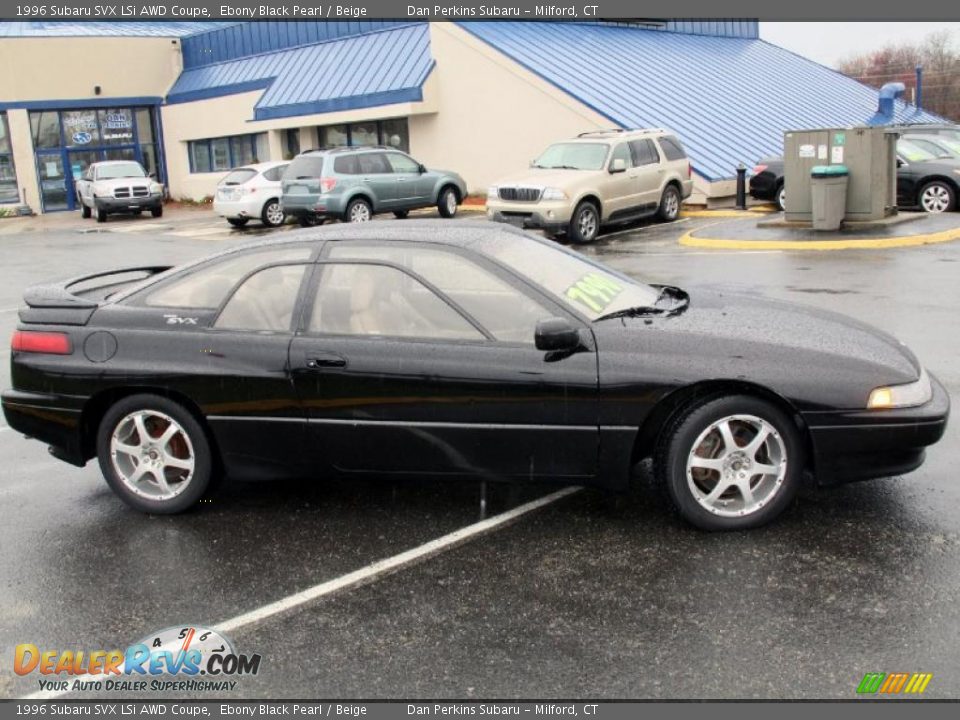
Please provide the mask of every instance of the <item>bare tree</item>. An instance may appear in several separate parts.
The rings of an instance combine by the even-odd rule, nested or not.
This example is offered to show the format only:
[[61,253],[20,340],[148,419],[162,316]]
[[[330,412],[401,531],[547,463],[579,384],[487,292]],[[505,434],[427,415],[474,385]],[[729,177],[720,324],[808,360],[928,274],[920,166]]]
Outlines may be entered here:
[[836,64],[839,71],[868,85],[878,88],[889,82],[903,82],[907,88],[906,98],[915,99],[916,83],[916,66],[923,67],[922,95],[921,101],[923,108],[955,121],[960,120],[960,52],[954,46],[949,32],[941,31],[929,35],[919,44],[892,44],[872,52],[847,58]]

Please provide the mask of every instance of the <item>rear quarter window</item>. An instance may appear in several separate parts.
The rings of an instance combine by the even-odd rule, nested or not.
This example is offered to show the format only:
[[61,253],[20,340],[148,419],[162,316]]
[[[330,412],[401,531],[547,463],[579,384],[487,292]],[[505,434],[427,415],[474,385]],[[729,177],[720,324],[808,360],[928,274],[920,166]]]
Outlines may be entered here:
[[287,180],[299,178],[319,178],[322,174],[324,157],[313,155],[311,156],[301,156],[294,159],[287,168],[283,176]]
[[682,146],[677,138],[670,136],[665,136],[658,139],[666,161],[685,159],[687,156]]

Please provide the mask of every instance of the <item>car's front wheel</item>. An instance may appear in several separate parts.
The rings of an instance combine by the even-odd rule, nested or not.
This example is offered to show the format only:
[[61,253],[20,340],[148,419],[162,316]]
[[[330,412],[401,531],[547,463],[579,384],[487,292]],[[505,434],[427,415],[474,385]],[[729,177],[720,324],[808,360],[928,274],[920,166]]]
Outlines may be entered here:
[[924,211],[930,213],[938,213],[947,212],[955,208],[956,196],[954,189],[947,183],[943,181],[934,181],[927,184],[921,189],[919,197],[919,204]]
[[344,214],[344,219],[346,222],[357,223],[367,222],[371,220],[373,215],[371,205],[365,200],[361,198],[356,198],[350,202]]
[[262,223],[266,226],[271,227],[276,227],[283,224],[286,217],[279,200],[272,199],[264,205],[261,216]]
[[668,185],[663,192],[657,214],[660,220],[666,222],[672,222],[676,220],[680,213],[681,199],[680,193],[676,186],[672,185]]
[[109,409],[100,423],[97,439],[98,460],[105,479],[115,493],[130,506],[143,512],[158,514],[171,514],[181,512],[197,503],[208,489],[214,469],[211,447],[200,423],[183,407],[170,399],[156,395],[140,394],[121,399]]
[[163,214],[163,206],[159,205],[151,208],[151,216],[155,218],[160,218]]
[[587,244],[593,242],[599,233],[600,225],[600,215],[596,205],[589,201],[580,201],[575,209],[570,221],[567,234],[574,243],[581,244]]
[[454,188],[447,186],[441,192],[438,199],[438,210],[440,215],[444,218],[453,218],[457,212],[459,203],[457,193]]
[[742,530],[767,524],[783,512],[793,499],[802,480],[803,466],[803,447],[796,425],[791,417],[769,402],[746,395],[713,397],[685,410],[668,429],[659,446],[655,461],[657,474],[665,483],[674,504],[686,520],[704,530]]
[[303,214],[297,216],[297,222],[302,227],[313,227],[321,225],[324,223],[325,219],[313,214]]
[[108,214],[106,210],[102,208],[97,208],[96,213],[96,218],[97,222],[102,223],[106,222]]

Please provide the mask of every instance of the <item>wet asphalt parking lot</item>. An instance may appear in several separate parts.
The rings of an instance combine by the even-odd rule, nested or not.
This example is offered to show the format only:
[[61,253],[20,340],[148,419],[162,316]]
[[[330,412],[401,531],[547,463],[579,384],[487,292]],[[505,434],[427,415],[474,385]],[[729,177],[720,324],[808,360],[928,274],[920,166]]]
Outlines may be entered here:
[[[94,462],[79,470],[51,458],[44,447],[3,426],[0,440],[0,697],[20,697],[38,691],[36,675],[20,679],[11,671],[15,644],[62,650],[121,648],[163,627],[212,624],[268,608],[228,633],[239,652],[262,654],[261,670],[223,698],[851,698],[864,672],[933,672],[927,698],[960,698],[960,427],[954,421],[921,469],[907,476],[825,490],[805,490],[785,516],[770,527],[739,534],[704,534],[685,525],[643,471],[630,494],[614,498],[592,490],[576,492],[394,571],[284,610],[270,604],[472,525],[480,519],[477,483],[365,481],[231,484],[210,504],[178,517],[147,517],[128,509],[108,491]],[[960,242],[904,249],[827,252],[697,250],[677,245],[679,234],[708,221],[692,217],[673,226],[645,225],[608,237],[587,251],[630,275],[683,287],[720,286],[837,310],[882,327],[906,342],[955,397],[960,397]],[[93,221],[59,220],[44,231],[0,220],[0,335],[10,336],[23,288],[38,281],[123,265],[179,262],[204,255],[257,234],[220,229],[206,213],[189,213],[164,221],[111,219],[106,232],[89,232]],[[488,518],[553,492],[554,487],[494,488],[489,491]],[[9,385],[9,349],[0,348],[0,385]],[[111,693],[75,693],[64,698],[119,696]]]

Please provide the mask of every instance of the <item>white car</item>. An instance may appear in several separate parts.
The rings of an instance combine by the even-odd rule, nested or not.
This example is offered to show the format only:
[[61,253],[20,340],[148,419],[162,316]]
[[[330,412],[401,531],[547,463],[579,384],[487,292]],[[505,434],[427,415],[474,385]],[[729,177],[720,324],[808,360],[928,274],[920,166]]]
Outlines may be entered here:
[[243,227],[252,219],[259,219],[265,226],[274,227],[283,224],[285,217],[280,201],[281,193],[281,177],[289,162],[266,162],[234,168],[218,185],[213,205],[214,211],[234,227]]

